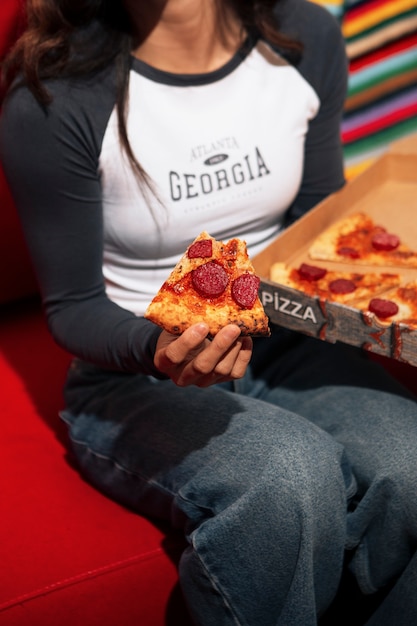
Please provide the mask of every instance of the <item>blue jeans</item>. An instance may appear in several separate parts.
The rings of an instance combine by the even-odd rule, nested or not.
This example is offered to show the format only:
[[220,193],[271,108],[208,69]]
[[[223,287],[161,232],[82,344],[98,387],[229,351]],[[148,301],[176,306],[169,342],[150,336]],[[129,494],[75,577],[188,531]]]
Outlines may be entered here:
[[386,587],[393,588],[369,622],[369,626],[409,626],[417,623],[416,565],[417,527],[417,404],[414,398],[358,350],[280,331],[268,339],[257,339],[251,368],[243,380],[206,389],[177,387],[170,381],[159,381],[147,376],[104,371],[76,360],[71,366],[65,392],[67,409],[61,415],[69,426],[70,438],[82,472],[102,492],[146,516],[166,520],[183,531],[188,543],[179,564],[180,582],[194,622],[201,626],[314,626],[335,596],[346,559],[364,594]]

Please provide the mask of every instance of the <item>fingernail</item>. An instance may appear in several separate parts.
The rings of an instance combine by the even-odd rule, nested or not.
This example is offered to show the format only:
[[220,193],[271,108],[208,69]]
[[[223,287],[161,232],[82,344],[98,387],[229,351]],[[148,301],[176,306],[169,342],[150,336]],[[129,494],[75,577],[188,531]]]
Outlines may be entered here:
[[203,323],[199,323],[194,326],[194,327],[198,334],[199,334],[202,336],[206,336],[208,332],[209,329],[207,324]]
[[230,339],[236,339],[238,336],[239,338],[240,332],[241,332],[239,327],[235,325],[230,325],[226,327],[225,331]]

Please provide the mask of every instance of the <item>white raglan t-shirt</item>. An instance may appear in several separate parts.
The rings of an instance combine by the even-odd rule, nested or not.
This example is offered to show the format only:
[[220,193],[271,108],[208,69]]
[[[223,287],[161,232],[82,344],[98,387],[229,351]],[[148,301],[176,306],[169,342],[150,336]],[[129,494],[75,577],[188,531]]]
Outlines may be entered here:
[[134,60],[130,78],[128,132],[134,153],[154,183],[158,199],[148,192],[141,192],[131,167],[119,146],[116,112],[112,113],[104,137],[100,159],[106,244],[104,260],[104,274],[107,280],[107,292],[112,300],[140,315],[190,242],[204,229],[220,240],[238,236],[246,240],[250,254],[254,255],[266,246],[278,233],[286,210],[296,196],[302,176],[304,142],[309,122],[318,112],[319,98],[301,74],[261,41],[236,67],[236,59],[217,72],[189,80],[154,70]]

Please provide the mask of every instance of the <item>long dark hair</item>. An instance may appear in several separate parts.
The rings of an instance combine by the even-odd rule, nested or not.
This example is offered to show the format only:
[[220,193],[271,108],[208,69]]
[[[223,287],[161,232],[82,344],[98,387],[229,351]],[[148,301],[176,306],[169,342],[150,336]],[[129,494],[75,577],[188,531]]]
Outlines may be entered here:
[[[112,63],[116,65],[117,85],[117,104],[119,132],[122,145],[139,177],[149,183],[145,173],[132,152],[126,131],[126,105],[129,80],[130,54],[133,44],[133,36],[128,15],[121,0],[26,0],[23,33],[1,63],[3,93],[7,92],[16,77],[20,75],[37,100],[44,106],[49,105],[51,97],[44,83],[44,79],[66,76],[86,76],[99,71]],[[216,0],[220,27],[227,27],[227,20],[231,13],[238,17],[243,29],[249,32],[257,32],[265,39],[291,56],[301,54],[301,45],[281,33],[273,10],[278,0]]]

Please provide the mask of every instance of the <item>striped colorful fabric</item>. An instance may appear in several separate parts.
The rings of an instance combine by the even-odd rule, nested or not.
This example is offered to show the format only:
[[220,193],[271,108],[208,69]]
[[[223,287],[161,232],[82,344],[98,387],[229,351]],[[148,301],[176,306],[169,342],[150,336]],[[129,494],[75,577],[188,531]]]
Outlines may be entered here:
[[417,0],[321,0],[311,0],[325,6],[340,20],[350,64],[348,93],[342,129],[347,177],[351,178],[362,170],[389,147],[392,142],[417,131]]

